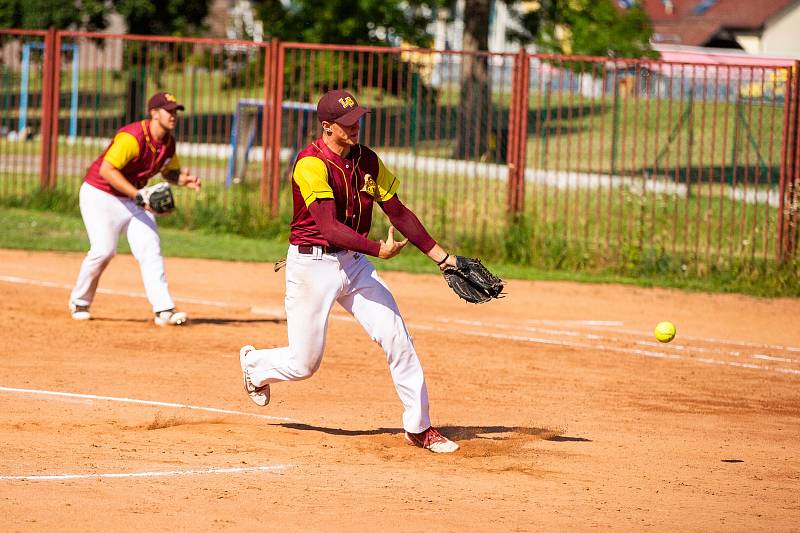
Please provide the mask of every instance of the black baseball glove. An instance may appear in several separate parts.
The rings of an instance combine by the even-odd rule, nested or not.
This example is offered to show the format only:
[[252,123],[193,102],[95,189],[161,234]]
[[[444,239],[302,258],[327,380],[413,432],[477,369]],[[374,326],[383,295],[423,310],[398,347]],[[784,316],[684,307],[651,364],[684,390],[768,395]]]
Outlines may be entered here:
[[448,267],[443,271],[443,275],[449,286],[459,297],[471,303],[484,303],[495,298],[501,298],[504,287],[504,282],[488,270],[479,259],[456,256],[457,267]]
[[152,186],[140,189],[136,197],[136,203],[141,207],[149,206],[150,210],[157,214],[163,214],[172,211],[175,207],[174,198],[169,183],[162,182]]

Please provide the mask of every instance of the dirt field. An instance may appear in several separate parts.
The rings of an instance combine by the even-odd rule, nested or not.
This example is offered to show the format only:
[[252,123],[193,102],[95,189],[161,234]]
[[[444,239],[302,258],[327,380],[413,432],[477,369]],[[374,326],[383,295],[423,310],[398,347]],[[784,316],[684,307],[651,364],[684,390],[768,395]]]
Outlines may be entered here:
[[[0,512],[4,531],[345,530],[412,531],[518,531],[602,528],[668,530],[798,530],[800,511],[800,301],[697,294],[626,287],[511,281],[506,299],[478,307],[456,301],[439,276],[385,273],[415,338],[427,375],[434,423],[463,446],[458,453],[441,457],[403,444],[400,408],[381,351],[340,308],[334,312],[321,371],[308,381],[272,386],[272,404],[259,410],[242,391],[237,349],[245,343],[268,348],[286,343],[282,313],[283,277],[268,265],[167,259],[167,272],[173,295],[192,320],[185,328],[154,327],[134,259],[118,256],[105,273],[90,323],[72,322],[65,307],[82,255],[0,250]],[[655,344],[651,328],[665,318],[677,323],[678,337],[670,345]]]

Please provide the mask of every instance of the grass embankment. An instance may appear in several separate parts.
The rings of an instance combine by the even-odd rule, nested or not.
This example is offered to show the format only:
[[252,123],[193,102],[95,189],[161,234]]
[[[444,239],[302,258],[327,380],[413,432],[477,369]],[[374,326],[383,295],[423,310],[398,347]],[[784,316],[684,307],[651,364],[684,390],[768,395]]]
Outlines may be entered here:
[[[796,264],[774,270],[757,263],[730,263],[727,269],[713,269],[701,277],[680,270],[676,272],[666,271],[655,264],[633,275],[623,275],[613,271],[585,271],[570,269],[544,269],[522,264],[512,258],[498,256],[487,261],[494,270],[507,279],[559,280],[583,282],[635,284],[641,286],[659,286],[710,292],[736,292],[761,296],[800,296],[800,270]],[[191,230],[163,227],[160,230],[164,256],[202,258],[243,261],[272,262],[286,254],[286,231],[265,230],[263,237],[245,236],[199,229]],[[45,211],[32,208],[4,207],[0,215],[0,248],[84,252],[88,245],[82,221],[76,211],[68,212]],[[426,257],[411,247],[390,261],[376,261],[380,269],[412,272],[435,273],[436,269]],[[120,239],[120,253],[130,253],[125,238]]]

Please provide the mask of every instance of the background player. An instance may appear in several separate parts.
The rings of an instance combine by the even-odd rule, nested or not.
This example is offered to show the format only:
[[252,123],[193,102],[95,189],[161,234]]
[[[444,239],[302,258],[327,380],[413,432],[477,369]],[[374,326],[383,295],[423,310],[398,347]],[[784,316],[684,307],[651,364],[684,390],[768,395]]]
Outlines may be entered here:
[[[270,383],[307,379],[319,368],[323,354],[329,314],[335,301],[349,312],[385,351],[394,385],[404,407],[403,425],[408,443],[440,453],[455,452],[459,447],[431,426],[426,382],[414,345],[392,294],[365,255],[388,259],[399,253],[409,240],[442,268],[455,265],[455,260],[434,241],[414,214],[397,197],[399,182],[372,150],[358,143],[359,121],[368,110],[358,105],[354,97],[346,91],[329,91],[319,100],[317,112],[324,134],[300,153],[295,163],[292,182],[294,209],[286,267],[286,307],[289,347],[257,350],[249,344],[240,350],[240,362],[247,392],[255,403],[262,406],[269,403]],[[392,224],[385,242],[368,240],[374,202],[383,209]],[[407,238],[399,243],[393,239],[395,225]]]
[[87,320],[91,318],[90,309],[101,275],[115,254],[120,233],[125,231],[132,252],[139,264],[146,294],[155,314],[156,325],[180,325],[188,319],[186,313],[177,311],[168,291],[155,216],[146,206],[137,205],[136,196],[151,177],[160,172],[169,183],[200,190],[200,179],[181,167],[175,151],[175,140],[172,133],[175,127],[177,110],[185,110],[171,93],[160,92],[152,96],[148,102],[149,118],[126,125],[118,131],[110,145],[89,168],[80,190],[80,209],[90,242],[90,248],[81,266],[76,283],[70,297],[70,309],[75,320]]

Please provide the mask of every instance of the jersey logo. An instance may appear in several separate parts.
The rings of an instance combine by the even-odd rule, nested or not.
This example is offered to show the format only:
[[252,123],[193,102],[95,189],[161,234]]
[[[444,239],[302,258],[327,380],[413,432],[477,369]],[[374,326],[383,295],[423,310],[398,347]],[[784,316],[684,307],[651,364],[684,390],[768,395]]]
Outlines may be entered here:
[[360,190],[360,192],[365,192],[371,196],[376,197],[378,190],[377,184],[370,174],[365,174],[364,178],[365,180],[364,186]]
[[355,103],[353,99],[352,98],[348,96],[349,97],[343,97],[338,100],[341,105],[342,105],[343,109],[347,109],[349,107],[355,107]]

